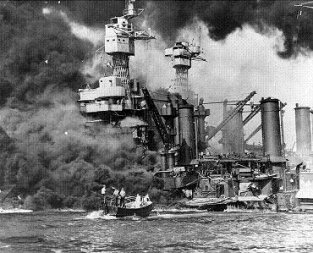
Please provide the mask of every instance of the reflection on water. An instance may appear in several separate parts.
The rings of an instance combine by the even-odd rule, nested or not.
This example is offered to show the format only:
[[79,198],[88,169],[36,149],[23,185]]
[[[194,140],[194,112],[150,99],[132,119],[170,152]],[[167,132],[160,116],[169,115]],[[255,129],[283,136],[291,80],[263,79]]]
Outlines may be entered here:
[[240,214],[228,213],[197,213],[195,217],[189,214],[182,216],[172,215],[160,215],[155,218],[135,220],[131,218],[118,220],[96,218],[96,213],[87,215],[85,214],[38,214],[34,213],[19,215],[0,215],[0,252],[114,252],[313,252],[313,214],[289,214],[279,213],[275,214],[249,213]]

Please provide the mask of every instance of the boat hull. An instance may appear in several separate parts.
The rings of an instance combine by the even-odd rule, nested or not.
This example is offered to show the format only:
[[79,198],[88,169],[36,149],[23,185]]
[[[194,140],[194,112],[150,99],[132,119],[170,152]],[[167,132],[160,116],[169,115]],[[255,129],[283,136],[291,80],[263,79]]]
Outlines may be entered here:
[[218,198],[194,198],[194,199],[182,202],[181,201],[182,206],[183,206],[187,208],[195,208],[199,210],[203,210],[207,209],[208,206],[214,206],[218,204],[222,204],[227,203],[228,199]]
[[221,212],[227,209],[227,203],[217,203],[213,204],[210,204],[206,205],[207,211],[212,212],[210,211],[217,212]]
[[116,213],[116,217],[120,217],[133,216],[145,217],[149,216],[153,208],[153,203],[150,204],[139,208],[132,208],[118,207]]

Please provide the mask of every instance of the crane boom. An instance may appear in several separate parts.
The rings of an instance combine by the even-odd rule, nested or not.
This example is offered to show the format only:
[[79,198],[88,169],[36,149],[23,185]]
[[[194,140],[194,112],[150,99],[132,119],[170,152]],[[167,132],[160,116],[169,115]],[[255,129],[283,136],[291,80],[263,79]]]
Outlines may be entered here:
[[208,140],[212,139],[231,119],[242,109],[245,105],[256,93],[257,92],[253,91],[243,100],[238,102],[237,105],[233,111],[228,115],[226,117],[215,129],[210,135],[209,134]]
[[245,125],[258,113],[261,109],[260,105],[257,105],[254,109],[243,121],[243,125]]
[[260,125],[246,138],[245,143],[246,143],[257,133],[262,129],[262,125]]
[[142,91],[147,104],[150,111],[151,111],[153,119],[156,125],[158,131],[163,142],[166,148],[170,144],[170,140],[171,140],[170,136],[167,131],[166,127],[159,113],[157,108],[154,103],[152,98],[151,97],[149,92],[146,88],[142,88]]

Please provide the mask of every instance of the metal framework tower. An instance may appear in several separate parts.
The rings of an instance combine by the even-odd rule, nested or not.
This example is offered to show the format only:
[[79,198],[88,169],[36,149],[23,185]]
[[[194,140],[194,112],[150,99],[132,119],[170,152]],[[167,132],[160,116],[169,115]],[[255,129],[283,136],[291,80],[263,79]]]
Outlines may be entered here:
[[134,4],[135,0],[125,0],[125,8],[123,12],[123,16],[111,18],[110,23],[105,26],[105,51],[107,54],[112,56],[113,68],[113,75],[120,78],[123,85],[126,90],[126,96],[129,96],[129,84],[130,80],[129,69],[129,57],[135,55],[135,46],[134,44],[135,40],[149,40],[155,38],[144,31],[135,31],[131,22],[130,22],[132,18],[136,17],[142,13],[143,9],[135,9]]
[[193,103],[194,98],[194,94],[190,88],[188,82],[188,71],[191,67],[191,60],[200,60],[205,61],[205,59],[199,56],[201,52],[200,51],[200,46],[196,46],[188,43],[189,42],[176,42],[174,46],[170,48],[165,49],[165,57],[171,57],[173,65],[173,69],[174,67],[176,71],[176,75],[174,81],[174,82],[169,91],[173,93],[179,93],[183,98],[189,102]]

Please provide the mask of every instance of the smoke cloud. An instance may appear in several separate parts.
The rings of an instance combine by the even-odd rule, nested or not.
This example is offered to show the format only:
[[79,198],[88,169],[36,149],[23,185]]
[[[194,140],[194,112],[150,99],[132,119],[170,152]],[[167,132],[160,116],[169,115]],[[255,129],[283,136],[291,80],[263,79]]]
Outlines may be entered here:
[[[2,102],[14,107],[20,107],[42,105],[50,102],[44,98],[48,98],[47,93],[69,89],[76,90],[84,80],[79,70],[82,63],[91,47],[88,43],[85,43],[76,38],[70,31],[70,27],[60,19],[56,18],[52,20],[45,19],[42,14],[37,12],[29,5],[15,7],[12,5],[8,4],[0,6],[0,12],[2,19],[0,30],[3,36],[4,44],[1,68],[2,73],[0,90],[3,97]],[[8,37],[4,36],[8,33]]]
[[111,60],[109,56],[104,53],[104,43],[105,31],[104,27],[100,28],[93,27],[89,27],[83,24],[78,22],[71,19],[66,12],[54,8],[48,7],[42,8],[42,13],[49,18],[61,18],[71,29],[72,34],[79,39],[92,43],[93,48],[88,54],[86,58],[83,62],[84,63],[79,71],[83,74],[86,81],[91,84],[97,81],[101,77],[105,75],[109,75],[112,71],[110,66]]
[[105,183],[118,187],[125,186],[129,193],[148,190],[152,175],[144,171],[157,163],[154,152],[141,152],[134,144],[130,133],[122,134],[121,130],[99,125],[86,125],[87,119],[80,114],[77,103],[77,91],[88,81],[88,75],[93,81],[101,71],[101,58],[96,64],[91,53],[101,46],[102,29],[90,28],[76,21],[64,10],[46,6],[42,9],[34,6],[34,3],[6,3],[0,4],[0,17],[1,45],[0,50],[1,62],[0,67],[2,75],[0,81],[1,107],[0,114],[0,125],[10,137],[4,135],[0,137],[7,145],[2,147],[0,172],[1,176],[0,187],[10,184],[16,185],[16,194],[20,194],[24,197],[28,196],[25,203],[30,207],[39,208],[47,204],[56,207],[63,201],[64,205],[72,206],[74,203],[79,204],[82,197],[88,200],[90,196],[99,190],[99,185]]
[[237,29],[242,29],[246,24],[252,27],[258,32],[263,34],[268,32],[268,27],[276,28],[283,32],[284,38],[284,49],[277,52],[281,57],[288,58],[299,53],[305,53],[307,49],[312,50],[313,46],[312,38],[313,34],[313,11],[303,11],[301,16],[297,19],[299,9],[293,6],[295,1],[256,0],[248,1],[239,1],[229,0],[227,1],[149,1],[146,5],[146,19],[151,27],[160,33],[163,38],[169,43],[175,40],[179,34],[179,30],[191,24],[196,17],[203,22],[208,29],[208,34],[214,41],[224,40],[233,32]]
[[61,17],[64,21],[66,23],[70,26],[72,34],[73,34],[80,39],[89,41],[90,42],[95,46],[103,45],[104,38],[105,34],[104,29],[98,28],[90,28],[84,25],[78,23],[70,19],[66,13],[64,11],[46,7],[42,9],[42,13],[47,17],[51,16],[55,18],[56,17]]

